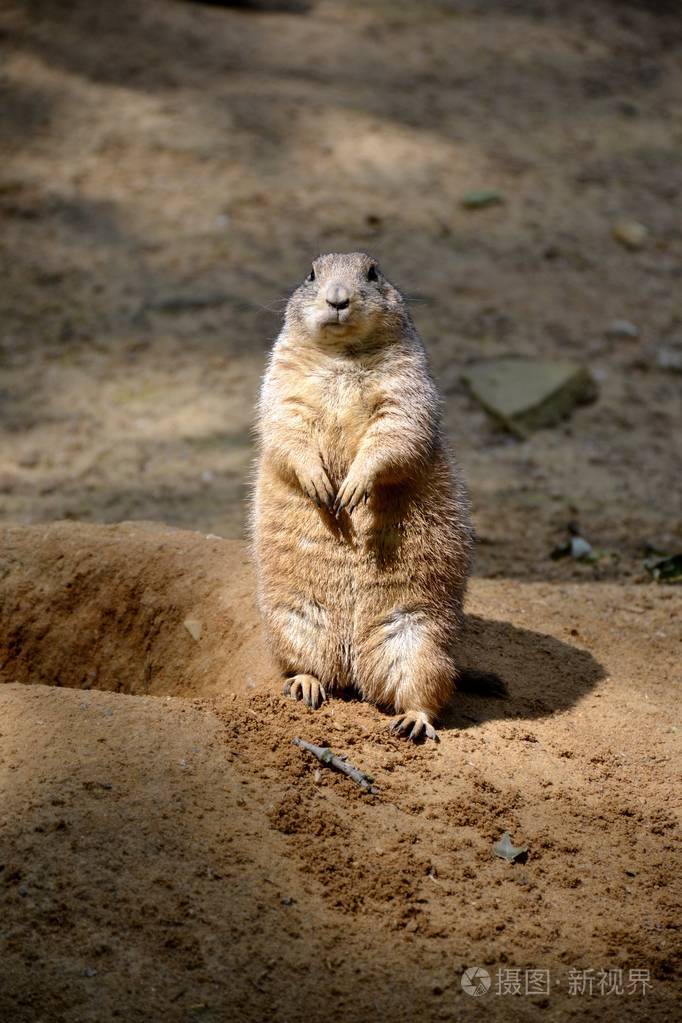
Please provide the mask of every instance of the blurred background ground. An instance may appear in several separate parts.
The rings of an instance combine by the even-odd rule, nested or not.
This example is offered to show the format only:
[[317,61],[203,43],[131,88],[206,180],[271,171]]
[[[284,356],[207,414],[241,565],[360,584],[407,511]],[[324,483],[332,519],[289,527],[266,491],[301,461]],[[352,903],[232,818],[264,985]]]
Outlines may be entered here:
[[[379,257],[387,274],[414,299],[413,312],[446,395],[447,428],[470,483],[480,544],[477,572],[524,577],[639,578],[646,543],[668,550],[680,544],[680,375],[671,367],[681,356],[682,178],[682,21],[671,5],[595,2],[323,2],[286,13],[157,0],[143,4],[8,0],[1,13],[0,310],[1,383],[0,514],[5,521],[154,519],[232,537],[243,534],[254,397],[286,295],[319,251],[365,248]],[[507,354],[571,357],[588,368],[600,384],[599,401],[522,443],[505,435],[464,392],[459,375],[473,360]],[[576,518],[589,541],[609,555],[594,566],[550,562],[547,554]],[[612,237],[614,223],[636,220],[649,231],[642,248],[631,252]],[[464,210],[461,196],[479,187],[499,190],[506,202],[483,210]],[[607,336],[616,318],[635,324],[639,337]]]

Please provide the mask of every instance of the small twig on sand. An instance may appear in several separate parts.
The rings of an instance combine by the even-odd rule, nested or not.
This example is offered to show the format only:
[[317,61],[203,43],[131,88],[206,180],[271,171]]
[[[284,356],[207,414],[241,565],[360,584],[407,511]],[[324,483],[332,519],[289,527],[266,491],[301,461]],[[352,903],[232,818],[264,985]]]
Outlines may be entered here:
[[311,753],[323,764],[331,767],[345,774],[358,784],[363,790],[371,794],[378,794],[378,790],[373,784],[373,778],[346,761],[345,755],[334,755],[330,748],[318,746],[299,738],[293,738],[294,744]]

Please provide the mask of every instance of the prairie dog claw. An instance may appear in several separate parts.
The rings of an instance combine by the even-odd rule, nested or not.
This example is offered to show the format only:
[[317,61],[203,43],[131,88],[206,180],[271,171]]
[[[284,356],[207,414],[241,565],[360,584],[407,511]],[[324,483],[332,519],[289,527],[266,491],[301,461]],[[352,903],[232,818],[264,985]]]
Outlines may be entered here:
[[437,732],[424,712],[412,711],[407,711],[394,719],[389,726],[390,731],[398,735],[404,736],[415,742],[427,737],[435,742],[440,742]]
[[373,489],[373,478],[360,470],[351,469],[340,487],[333,505],[333,511],[338,515],[344,508],[351,515],[361,502],[367,503]]
[[312,709],[316,709],[326,701],[326,692],[322,685],[314,676],[306,674],[299,674],[287,680],[283,689],[283,694],[295,700],[301,700]]
[[335,500],[334,490],[324,467],[320,464],[312,469],[298,474],[299,483],[304,493],[319,507],[323,505],[331,510]]

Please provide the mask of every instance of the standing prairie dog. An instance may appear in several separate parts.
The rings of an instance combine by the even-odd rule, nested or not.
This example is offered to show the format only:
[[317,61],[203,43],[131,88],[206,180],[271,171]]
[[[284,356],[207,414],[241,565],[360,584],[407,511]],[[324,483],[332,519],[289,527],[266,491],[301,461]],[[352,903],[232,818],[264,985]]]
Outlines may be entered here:
[[333,693],[350,688],[378,706],[398,714],[390,728],[415,740],[425,736],[437,740],[434,722],[452,694],[457,676],[453,656],[471,558],[472,534],[464,485],[448,456],[442,436],[439,396],[429,371],[424,349],[401,295],[383,275],[374,259],[362,253],[320,255],[305,281],[292,293],[263,381],[258,410],[259,454],[253,511],[253,531],[261,609],[278,663],[287,679],[284,692],[316,709]]

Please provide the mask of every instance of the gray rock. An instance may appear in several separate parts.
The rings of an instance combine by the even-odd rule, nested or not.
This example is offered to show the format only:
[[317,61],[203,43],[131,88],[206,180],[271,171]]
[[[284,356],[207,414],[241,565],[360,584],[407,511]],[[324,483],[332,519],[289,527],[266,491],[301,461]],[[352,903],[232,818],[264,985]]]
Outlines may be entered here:
[[202,635],[203,629],[202,623],[198,620],[189,616],[182,622],[185,628],[195,641],[199,641]]
[[462,197],[461,204],[464,208],[474,210],[486,208],[493,205],[497,205],[504,202],[504,196],[499,191],[491,189],[479,189],[468,192]]
[[570,361],[511,357],[479,363],[463,373],[463,380],[469,391],[489,413],[516,436],[525,437],[529,431],[553,425],[565,417],[578,405],[595,400],[598,394],[597,384],[587,369]]
[[668,370],[675,372],[682,373],[682,349],[677,349],[666,347],[659,347],[656,353],[656,363],[658,368]]
[[647,241],[649,232],[644,225],[636,221],[620,221],[613,225],[612,232],[613,238],[625,248],[632,251],[636,251],[644,247]]
[[606,331],[607,336],[617,338],[638,338],[640,333],[638,327],[630,321],[622,319],[617,319],[608,324]]
[[571,555],[573,558],[580,559],[589,556],[592,552],[592,546],[583,538],[579,536],[573,536],[570,541]]

